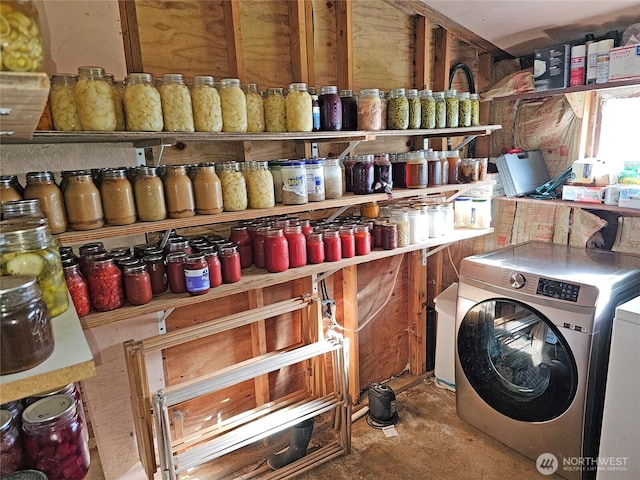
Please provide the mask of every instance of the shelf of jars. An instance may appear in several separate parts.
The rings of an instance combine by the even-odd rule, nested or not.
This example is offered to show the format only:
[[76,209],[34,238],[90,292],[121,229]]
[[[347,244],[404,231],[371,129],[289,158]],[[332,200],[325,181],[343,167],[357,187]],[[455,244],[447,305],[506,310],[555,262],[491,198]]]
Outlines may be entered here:
[[2,143],[21,143],[38,144],[61,143],[139,143],[152,141],[156,144],[175,144],[181,142],[201,142],[224,141],[229,142],[252,141],[283,141],[342,142],[374,140],[378,137],[423,136],[428,138],[443,137],[476,136],[488,135],[501,128],[501,125],[481,125],[477,126],[452,128],[363,131],[332,131],[272,133],[266,132],[250,133],[158,132],[132,132],[128,131],[108,132],[89,131],[75,132],[47,131],[36,131],[31,139],[6,137],[1,139]]
[[640,216],[640,209],[637,209],[612,205],[601,204],[585,203],[555,199],[550,199],[548,200],[525,197],[497,197],[496,200],[524,203],[536,203],[557,206],[559,205],[585,209],[586,210],[594,210],[614,212],[624,216]]
[[93,357],[71,299],[69,297],[69,307],[65,313],[55,317],[51,320],[55,345],[53,353],[42,363],[28,370],[0,376],[0,404],[23,398],[95,376],[96,372]]
[[380,202],[389,200],[442,194],[446,192],[455,192],[461,194],[472,188],[494,184],[494,181],[479,181],[474,183],[462,184],[451,184],[421,189],[401,189],[393,190],[391,196],[384,193],[377,194],[357,195],[348,192],[341,198],[295,205],[289,205],[277,204],[275,208],[265,209],[250,209],[233,212],[226,212],[210,215],[197,215],[192,217],[179,219],[169,219],[151,222],[137,222],[129,225],[117,226],[106,226],[95,230],[69,231],[54,235],[59,245],[74,245],[103,239],[142,234],[181,228],[194,227],[253,219],[271,216],[291,214],[344,207],[376,201]]
[[303,267],[293,268],[277,273],[270,273],[254,266],[242,270],[242,276],[238,282],[225,284],[209,289],[207,293],[193,296],[187,293],[177,294],[166,292],[154,297],[150,303],[136,306],[126,305],[120,308],[105,312],[92,312],[79,319],[83,329],[89,329],[137,316],[195,304],[225,297],[231,295],[284,283],[301,278],[339,270],[346,267],[374,261],[419,250],[432,248],[493,233],[493,228],[486,229],[455,229],[451,234],[430,239],[425,242],[388,250],[375,249],[368,254],[346,258],[337,261],[314,264],[309,264]]

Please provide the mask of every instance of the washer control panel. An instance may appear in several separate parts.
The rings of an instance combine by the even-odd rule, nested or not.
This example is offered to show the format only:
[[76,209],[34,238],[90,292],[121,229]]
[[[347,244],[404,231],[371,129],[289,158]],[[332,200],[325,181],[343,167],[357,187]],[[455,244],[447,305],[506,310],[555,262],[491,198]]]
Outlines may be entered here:
[[539,278],[537,287],[536,294],[544,296],[573,302],[577,302],[580,286],[577,285],[559,281],[542,278]]

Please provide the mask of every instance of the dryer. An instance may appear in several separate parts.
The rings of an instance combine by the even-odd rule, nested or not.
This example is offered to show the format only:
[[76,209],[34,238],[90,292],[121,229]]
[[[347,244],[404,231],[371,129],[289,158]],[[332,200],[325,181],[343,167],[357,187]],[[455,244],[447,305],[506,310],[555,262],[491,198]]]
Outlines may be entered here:
[[594,478],[596,472],[612,323],[616,307],[640,294],[640,256],[533,241],[466,258],[461,263],[456,314],[456,404],[458,417],[537,462],[538,469],[546,474],[552,471],[569,479]]

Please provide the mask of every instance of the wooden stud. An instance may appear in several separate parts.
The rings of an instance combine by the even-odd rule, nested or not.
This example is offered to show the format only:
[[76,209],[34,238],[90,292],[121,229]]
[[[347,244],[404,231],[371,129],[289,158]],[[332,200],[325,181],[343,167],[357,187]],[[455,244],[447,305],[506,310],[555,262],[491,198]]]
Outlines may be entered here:
[[[252,355],[257,356],[262,355],[267,353],[267,346],[265,320],[263,319],[250,324],[251,334]],[[269,383],[268,375],[263,375],[254,378],[256,405],[259,406],[266,403],[270,400]],[[259,308],[264,306],[263,289],[256,289],[248,292],[249,302],[249,309]]]
[[348,368],[349,376],[348,380],[349,386],[349,394],[353,401],[358,401],[360,384],[359,377],[359,356],[358,333],[352,332],[358,329],[359,322],[358,315],[357,280],[357,266],[350,266],[342,269],[343,318],[345,328],[352,331],[345,331],[345,336],[349,342],[349,363]]
[[315,85],[315,55],[313,11],[313,2],[302,0],[304,4],[305,26],[304,31],[306,35],[306,47],[307,73],[306,82],[310,85]]
[[335,0],[337,60],[338,68],[338,81],[339,89],[353,89],[354,76],[353,71],[353,39],[352,0]]
[[[429,19],[423,16],[417,16],[415,23],[415,42],[414,65],[414,87],[419,90],[427,88],[430,89],[431,81],[431,77],[430,73],[431,67],[431,28]],[[411,137],[412,149],[419,150],[425,148],[425,137]]]
[[408,254],[408,278],[412,280],[412,287],[409,292],[409,357],[411,372],[416,375],[426,372],[426,310],[427,288],[427,276],[426,251],[421,250],[412,252]]
[[122,27],[122,32],[127,72],[144,72],[138,26],[136,2],[128,0],[119,0],[120,19]]
[[306,26],[307,14],[306,2],[303,0],[294,0],[288,2],[289,14],[290,38],[291,64],[291,75],[295,82],[309,82],[309,64],[314,62],[309,62],[309,54],[307,50],[307,45],[308,35]]
[[[451,51],[452,37],[448,30],[441,27],[437,27],[434,32],[435,48],[435,57],[433,83],[433,91],[443,91],[448,89],[449,74],[451,63]],[[430,147],[436,150],[446,150],[446,139],[441,138],[431,140]]]
[[[483,92],[487,90],[491,83],[491,69],[493,61],[493,56],[490,54],[484,54],[479,56],[478,77],[476,81],[477,85],[476,86],[478,92]],[[476,140],[476,157],[490,157],[490,142],[489,138],[479,137]],[[484,102],[480,104],[480,124],[487,124],[491,119],[491,108],[492,102]]]
[[240,0],[228,0],[222,2],[224,11],[225,29],[230,74],[237,78],[242,79],[246,78],[245,72],[243,52],[241,24]]

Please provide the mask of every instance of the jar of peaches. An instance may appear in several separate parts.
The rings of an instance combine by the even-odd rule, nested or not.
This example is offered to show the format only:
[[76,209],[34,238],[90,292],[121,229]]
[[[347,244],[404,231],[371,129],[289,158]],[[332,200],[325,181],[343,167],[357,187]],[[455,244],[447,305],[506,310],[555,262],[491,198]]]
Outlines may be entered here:
[[83,130],[90,131],[115,131],[117,126],[117,122],[115,102],[113,91],[110,84],[106,80],[104,76],[104,69],[100,67],[88,66],[82,66],[78,68],[78,79],[74,91],[80,120]]
[[160,94],[154,84],[152,75],[147,73],[131,73],[127,78],[127,83],[123,97],[127,128],[131,131],[152,131],[159,132],[163,130],[163,118]]
[[195,131],[191,97],[188,87],[185,85],[183,75],[169,73],[162,76],[162,82],[159,89],[161,99],[164,122],[164,130],[175,132],[193,132]]

